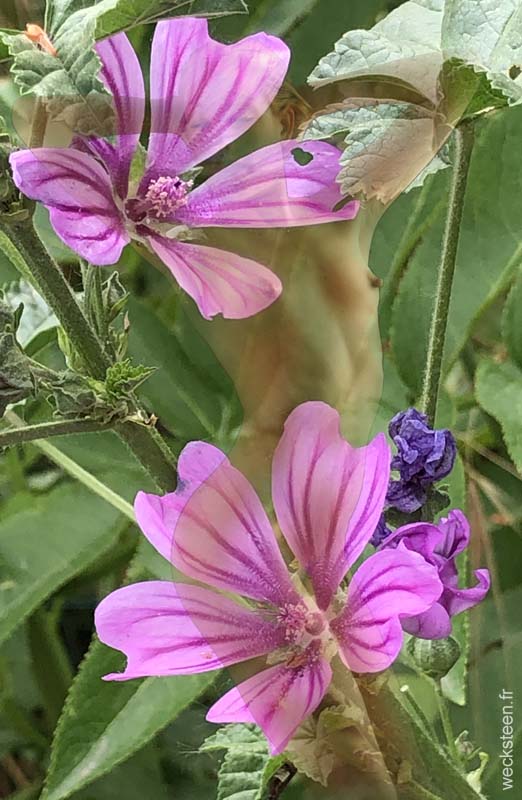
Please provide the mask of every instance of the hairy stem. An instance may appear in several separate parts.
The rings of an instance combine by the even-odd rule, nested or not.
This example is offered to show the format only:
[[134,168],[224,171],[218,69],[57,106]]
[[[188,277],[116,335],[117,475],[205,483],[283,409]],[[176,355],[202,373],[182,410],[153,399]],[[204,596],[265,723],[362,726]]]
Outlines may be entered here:
[[435,688],[437,700],[442,726],[449,751],[456,765],[460,766],[460,757],[457,748],[453,728],[450,717],[447,700],[444,695],[439,681],[435,681]]
[[[32,222],[4,226],[3,231],[10,240],[12,246],[25,263],[24,277],[29,273],[37,289],[57,316],[66,334],[79,354],[90,374],[99,380],[103,380],[110,363],[88,322],[61,270],[48,253],[33,227]],[[18,259],[13,259],[14,266],[18,266]],[[10,250],[6,255],[11,256]]]
[[456,130],[456,145],[455,162],[450,190],[449,204],[446,220],[434,307],[429,334],[427,358],[420,405],[422,410],[426,413],[431,424],[434,424],[442,370],[442,365],[452,287],[455,270],[460,231],[468,176],[474,140],[473,123],[469,120],[462,123]]
[[[82,360],[89,375],[101,381],[105,379],[107,370],[111,365],[111,360],[105,351],[57,264],[48,253],[33,227],[32,222],[0,226],[0,239],[9,258],[25,278],[29,276],[39,292],[57,316],[67,336]],[[164,491],[172,491],[177,481],[173,455],[161,436],[152,425],[140,424],[130,420],[120,423],[115,429],[138,460],[154,480],[158,488]],[[144,420],[148,416],[142,413]]]
[[40,439],[46,439],[50,437],[81,433],[93,432],[107,429],[110,426],[92,420],[84,419],[72,419],[41,423],[0,431],[0,448],[19,444]]

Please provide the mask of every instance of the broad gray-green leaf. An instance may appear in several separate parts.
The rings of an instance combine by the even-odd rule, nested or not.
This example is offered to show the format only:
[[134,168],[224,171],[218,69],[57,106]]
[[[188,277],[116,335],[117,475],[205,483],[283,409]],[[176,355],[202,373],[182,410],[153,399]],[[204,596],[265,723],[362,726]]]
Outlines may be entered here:
[[23,620],[48,597],[86,568],[114,545],[119,533],[119,513],[80,485],[68,484],[57,488],[42,497],[31,497],[27,509],[10,515],[0,521],[0,642],[4,641]]
[[433,159],[438,148],[437,139],[445,133],[437,129],[437,117],[429,110],[411,103],[394,101],[390,102],[367,99],[349,101],[327,114],[313,119],[303,134],[304,139],[338,136],[341,131],[349,131],[344,140],[343,153],[340,160],[341,168],[338,179],[343,194],[352,196],[362,194],[368,199],[377,198],[386,204],[408,187]]
[[13,59],[11,71],[22,94],[32,93],[45,101],[50,117],[63,120],[74,131],[107,135],[111,133],[113,116],[111,100],[98,77],[100,62],[93,48],[96,19],[80,12],[70,16],[53,36],[53,43],[56,53],[52,54],[31,41],[23,34],[2,37]]
[[519,74],[510,73],[513,67],[519,73],[522,60],[522,2],[518,0],[446,0],[444,18],[442,28],[442,47],[447,57],[461,59],[478,71],[484,71],[493,87],[499,89],[506,95],[510,103],[520,102],[522,98],[522,81]]
[[[522,196],[520,192],[519,144],[522,133],[522,109],[516,108],[509,113],[492,115],[478,127],[466,196],[448,323],[444,364],[445,371],[453,363],[464,345],[475,322],[486,307],[508,287],[522,259],[522,237],[520,227],[522,211]],[[432,313],[444,222],[443,213],[418,244],[402,281],[393,307],[392,324],[392,346],[401,378],[418,398],[420,394],[430,320]],[[438,196],[447,192],[449,176],[446,171],[434,177],[427,200],[427,208],[435,206],[430,202],[431,190]]]
[[200,749],[202,753],[217,750],[225,750],[225,755],[218,774],[217,800],[262,800],[265,789],[269,781],[284,761],[283,757],[270,757],[266,739],[262,732],[255,725],[233,724],[220,729],[205,741]]
[[109,672],[122,670],[124,657],[95,640],[87,654],[73,683],[55,733],[50,764],[42,800],[64,800],[114,768],[144,746],[159,731],[171,722],[215,680],[213,674],[156,678],[126,682],[104,682],[101,677]]
[[403,81],[435,104],[437,97],[437,80],[442,64],[442,54],[440,50],[443,0],[410,0],[392,12],[369,31],[363,30],[348,31],[335,45],[334,51],[322,58],[309,77],[311,86],[318,86],[341,80],[350,80],[367,76],[385,76]]
[[476,375],[476,396],[479,403],[485,411],[495,418],[501,426],[505,443],[509,453],[518,470],[522,473],[522,372],[513,362],[497,363],[492,361],[484,360],[479,365]]
[[515,280],[508,296],[504,309],[502,323],[503,337],[511,358],[522,370],[522,269],[519,269]]

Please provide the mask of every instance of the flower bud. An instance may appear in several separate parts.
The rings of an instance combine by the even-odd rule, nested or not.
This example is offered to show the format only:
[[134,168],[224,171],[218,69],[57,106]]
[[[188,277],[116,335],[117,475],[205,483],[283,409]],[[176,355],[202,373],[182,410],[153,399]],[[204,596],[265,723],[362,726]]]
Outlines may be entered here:
[[408,651],[417,666],[427,675],[435,680],[439,680],[447,674],[456,663],[460,655],[461,651],[459,643],[452,637],[431,640],[412,637],[408,644]]

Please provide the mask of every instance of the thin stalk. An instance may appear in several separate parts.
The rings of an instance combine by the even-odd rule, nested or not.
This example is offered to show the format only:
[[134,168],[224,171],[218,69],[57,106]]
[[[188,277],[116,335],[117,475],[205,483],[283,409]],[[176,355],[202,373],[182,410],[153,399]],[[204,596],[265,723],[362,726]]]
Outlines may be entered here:
[[54,436],[58,436],[99,431],[105,430],[110,426],[92,420],[84,419],[73,419],[41,423],[0,431],[0,448],[16,445],[40,439],[46,439]]
[[434,424],[442,370],[442,365],[452,287],[454,277],[465,195],[474,140],[473,122],[467,120],[456,129],[456,143],[455,162],[450,190],[449,204],[446,220],[434,307],[429,334],[427,358],[420,404],[421,408],[427,415],[431,424]]
[[[131,504],[74,461],[53,445],[45,441],[36,440],[35,445],[40,451],[70,475],[122,513],[133,522],[135,521],[134,513]],[[7,411],[5,417],[12,423],[18,426],[23,425],[23,421],[13,411]]]
[[35,103],[31,129],[29,138],[28,147],[31,149],[38,148],[42,146],[44,142],[48,119],[48,116],[44,100],[41,98],[37,98]]
[[100,338],[104,346],[109,339],[109,331],[108,324],[103,302],[101,272],[101,268],[86,263],[82,268],[83,282],[86,302],[90,307],[87,311],[88,318],[90,323]]
[[28,622],[29,643],[36,677],[43,699],[48,727],[52,731],[55,727],[61,713],[66,696],[72,681],[72,669],[63,643],[60,636],[58,621],[58,615],[55,609],[50,611],[40,608],[34,612]]
[[460,766],[461,762],[455,741],[455,737],[450,717],[447,701],[442,691],[440,681],[434,681],[439,713],[444,733],[449,751],[456,764]]

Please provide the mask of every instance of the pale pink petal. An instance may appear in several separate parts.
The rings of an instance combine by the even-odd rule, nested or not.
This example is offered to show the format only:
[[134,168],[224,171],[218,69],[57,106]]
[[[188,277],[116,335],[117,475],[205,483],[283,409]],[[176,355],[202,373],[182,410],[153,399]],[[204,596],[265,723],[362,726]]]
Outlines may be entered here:
[[13,153],[10,158],[15,183],[23,194],[42,203],[49,209],[51,221],[56,232],[65,243],[81,256],[96,265],[114,264],[120,257],[123,247],[130,241],[113,198],[110,181],[106,171],[92,156],[74,149],[39,148],[33,151],[24,150]]
[[248,722],[257,724],[263,731],[269,743],[271,753],[275,755],[283,751],[299,726],[314,712],[323,698],[331,681],[332,673],[330,666],[324,658],[318,656],[315,660],[302,667],[290,667],[282,664],[271,667],[257,674],[231,690],[213,705],[207,715],[207,720],[214,723]]
[[[243,475],[234,468],[221,450],[203,442],[193,442],[186,446],[180,456],[178,464],[179,483],[176,492],[162,497],[140,493],[136,505],[136,517],[146,536],[163,555],[170,557],[176,567],[190,577],[213,586],[280,606],[288,602],[295,602],[297,597],[265,512],[253,488]],[[169,553],[169,537],[172,545]]]
[[146,676],[189,674],[209,671],[265,654],[284,644],[284,630],[272,621],[210,590],[198,586],[160,581],[147,581],[118,589],[100,603],[95,612],[95,625],[100,640],[109,646],[124,652],[127,658],[127,665],[124,672],[107,675],[105,679],[122,680]]
[[181,287],[194,299],[203,317],[210,319],[218,313],[229,319],[240,319],[252,316],[270,306],[280,295],[282,288],[279,278],[270,270],[253,260],[212,247],[183,243],[158,236],[148,238],[154,251],[168,267]]
[[272,494],[277,517],[286,540],[311,579],[319,606],[323,609],[327,608],[341,580],[369,541],[381,515],[389,479],[390,452],[384,436],[379,434],[367,447],[353,448],[341,437],[339,413],[323,402],[307,402],[295,409],[287,419],[283,435],[275,451],[272,474]]
[[280,39],[260,32],[228,46],[209,38],[207,20],[188,18],[165,21],[157,25],[153,42],[151,64],[151,95],[152,113],[147,180],[162,175],[179,174],[205,160],[237,138],[255,123],[268,108],[282,84],[289,62],[289,49]]
[[[291,140],[272,144],[250,154],[218,172],[189,194],[186,205],[176,211],[176,218],[190,227],[247,227],[258,228],[304,226],[355,218],[359,207],[358,201],[351,201],[338,208],[342,196],[336,178],[339,172],[339,150],[326,142],[302,142]],[[303,159],[309,158],[308,163],[303,163]]]
[[130,165],[141,134],[145,108],[145,89],[139,60],[127,37],[123,32],[97,43],[96,50],[102,62],[100,77],[113,98],[113,103],[116,116],[116,132],[118,137],[116,146],[101,138],[89,138],[88,143],[92,150],[103,159],[111,176],[116,190],[121,198],[125,198],[127,194]]
[[396,549],[379,551],[363,562],[349,583],[346,606],[341,614],[330,623],[331,630],[337,638],[344,663],[355,672],[375,672],[387,668],[395,660],[401,648],[403,639],[401,618],[418,615],[428,610],[440,597],[442,588],[437,569],[418,554],[400,547]]

